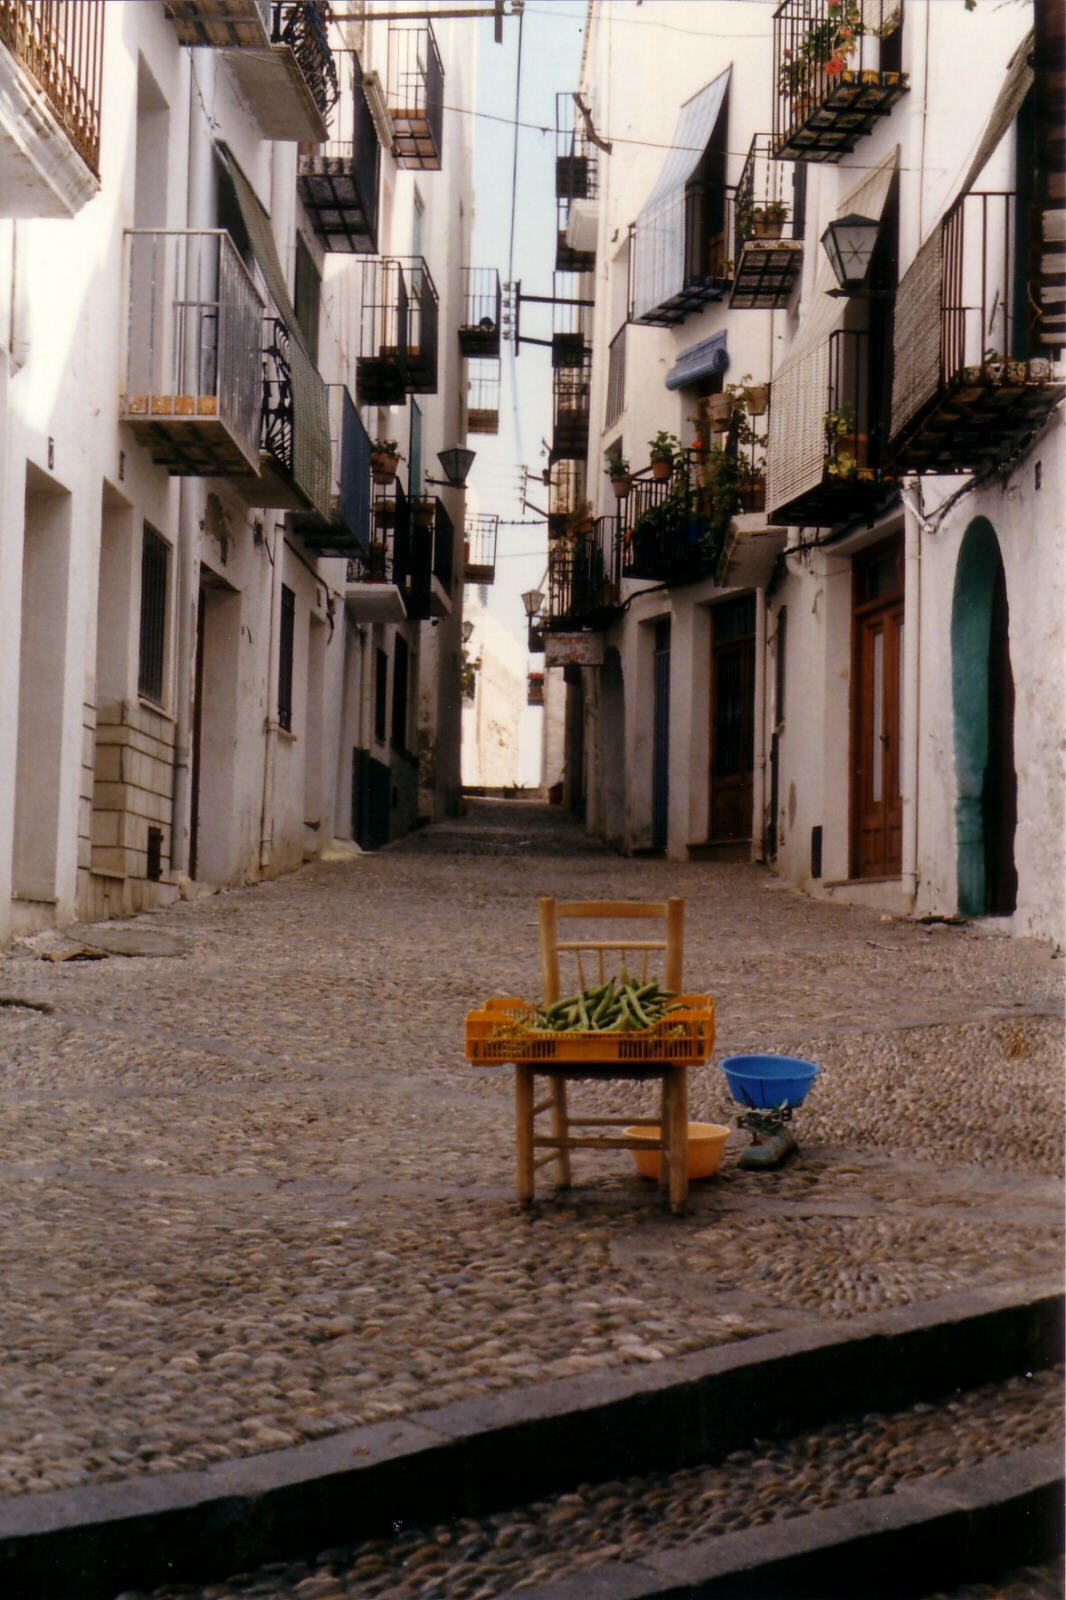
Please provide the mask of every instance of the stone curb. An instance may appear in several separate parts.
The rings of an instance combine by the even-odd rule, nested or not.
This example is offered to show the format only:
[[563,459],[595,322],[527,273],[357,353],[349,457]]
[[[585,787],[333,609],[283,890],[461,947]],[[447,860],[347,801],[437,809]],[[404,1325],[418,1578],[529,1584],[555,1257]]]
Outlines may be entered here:
[[1058,1555],[1064,1545],[1063,1503],[1065,1484],[1061,1446],[1050,1445],[1019,1452],[965,1471],[919,1480],[882,1497],[856,1502],[647,1556],[638,1563],[606,1563],[552,1583],[502,1594],[502,1600],[629,1600],[857,1600],[916,1600],[964,1581],[988,1582],[1012,1568]]
[[145,1588],[169,1580],[204,1581],[276,1559],[387,1534],[395,1527],[494,1511],[592,1481],[719,1459],[757,1437],[782,1439],[846,1413],[892,1410],[1054,1364],[1062,1358],[1064,1301],[1060,1283],[988,1288],[862,1318],[847,1331],[799,1330],[770,1334],[634,1370],[551,1382],[363,1427],[312,1444],[218,1464],[202,1472],[185,1472],[10,1499],[0,1510],[0,1593],[22,1600],[109,1600],[125,1586]]

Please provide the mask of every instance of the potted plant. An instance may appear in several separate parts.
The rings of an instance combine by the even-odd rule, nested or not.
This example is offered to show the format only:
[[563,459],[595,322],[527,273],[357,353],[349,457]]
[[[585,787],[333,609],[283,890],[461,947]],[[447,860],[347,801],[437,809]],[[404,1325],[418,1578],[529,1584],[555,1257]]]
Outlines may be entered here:
[[717,432],[727,432],[731,424],[735,401],[728,388],[719,393],[708,396],[705,403],[705,411],[710,428]]
[[374,439],[371,444],[371,472],[373,481],[377,484],[387,484],[395,481],[401,455],[397,442],[385,439]]
[[783,227],[789,213],[789,207],[783,201],[773,200],[753,207],[742,215],[742,227],[745,238],[759,240],[775,240],[781,238]]
[[568,545],[573,548],[579,539],[588,536],[594,528],[594,519],[591,505],[588,500],[582,499],[576,503],[572,510],[567,514],[565,535]]
[[849,406],[845,405],[827,411],[824,418],[826,438],[826,471],[829,476],[840,479],[854,478],[866,460],[867,436],[858,432],[855,417]]
[[417,496],[410,501],[413,524],[417,527],[422,528],[432,527],[435,519],[436,511],[436,502],[432,496]]
[[626,498],[630,492],[631,482],[630,463],[621,453],[616,445],[608,451],[605,456],[607,473],[610,479],[616,498],[620,500]]
[[661,429],[649,443],[649,457],[653,478],[663,480],[670,476],[675,461],[683,448],[678,438]]

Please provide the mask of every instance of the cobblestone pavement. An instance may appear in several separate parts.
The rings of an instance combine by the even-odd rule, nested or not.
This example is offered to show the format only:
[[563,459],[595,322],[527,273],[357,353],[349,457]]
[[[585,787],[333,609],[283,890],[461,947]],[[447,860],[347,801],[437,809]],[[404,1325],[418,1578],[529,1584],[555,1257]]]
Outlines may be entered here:
[[[623,859],[590,844],[568,816],[523,802],[472,802],[467,816],[377,854],[322,861],[282,880],[178,905],[124,926],[39,936],[0,961],[0,1118],[7,1157],[0,1172],[0,1393],[0,1492],[12,1495],[188,1468],[320,1437],[354,1425],[559,1376],[626,1367],[796,1324],[827,1323],[985,1283],[1018,1283],[1059,1269],[1062,1153],[1062,959],[1046,947],[961,926],[912,924],[797,896],[759,867]],[[463,1015],[488,993],[538,993],[535,898],[539,894],[687,898],[686,987],[716,995],[719,1055],[753,1047],[786,1050],[818,1060],[824,1070],[795,1124],[803,1155],[777,1175],[737,1168],[738,1134],[716,1179],[695,1188],[689,1218],[669,1218],[626,1154],[576,1156],[574,1191],[523,1213],[513,1205],[512,1074],[463,1064]],[[731,1121],[733,1106],[713,1065],[692,1075],[692,1118]],[[642,1089],[617,1085],[587,1089],[597,1106],[651,1109]],[[153,953],[51,963],[80,940]]]

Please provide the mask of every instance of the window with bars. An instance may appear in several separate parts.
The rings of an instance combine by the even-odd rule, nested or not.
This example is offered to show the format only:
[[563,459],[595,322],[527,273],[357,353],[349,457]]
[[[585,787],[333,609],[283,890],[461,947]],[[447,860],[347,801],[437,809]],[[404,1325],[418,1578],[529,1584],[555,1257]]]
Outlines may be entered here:
[[288,732],[292,732],[294,638],[295,634],[295,593],[283,583],[281,587],[278,693],[278,722],[280,727]]
[[163,704],[166,630],[167,595],[170,555],[170,545],[146,522],[143,531],[142,556],[138,688],[140,695],[158,704]]

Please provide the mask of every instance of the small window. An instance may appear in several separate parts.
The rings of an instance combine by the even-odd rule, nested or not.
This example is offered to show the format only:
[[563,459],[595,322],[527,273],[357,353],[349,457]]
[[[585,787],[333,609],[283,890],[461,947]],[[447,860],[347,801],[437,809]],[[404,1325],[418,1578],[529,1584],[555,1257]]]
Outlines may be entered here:
[[394,664],[391,743],[399,751],[406,751],[409,657],[409,648],[406,639],[397,633],[394,645]]
[[321,285],[321,278],[313,258],[302,236],[297,234],[294,308],[307,350],[313,362],[317,363],[318,355]]
[[170,547],[147,522],[144,526],[142,550],[138,692],[159,705],[163,701],[167,599]]
[[281,589],[278,696],[278,722],[280,727],[286,731],[292,732],[294,639],[295,631],[295,593],[283,583]]

